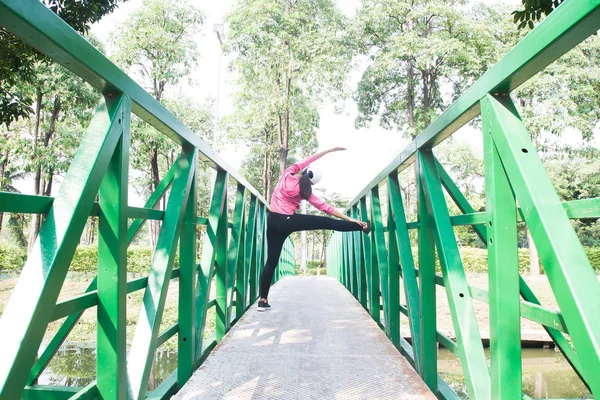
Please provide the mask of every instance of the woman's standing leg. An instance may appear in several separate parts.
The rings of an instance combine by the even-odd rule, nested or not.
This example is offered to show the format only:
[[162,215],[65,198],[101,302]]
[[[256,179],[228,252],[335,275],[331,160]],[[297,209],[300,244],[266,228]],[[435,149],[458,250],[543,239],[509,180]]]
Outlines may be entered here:
[[267,237],[268,249],[267,260],[261,276],[260,289],[260,299],[267,299],[273,277],[274,271],[279,261],[279,260],[283,245],[288,235],[277,232],[270,232],[267,227]]

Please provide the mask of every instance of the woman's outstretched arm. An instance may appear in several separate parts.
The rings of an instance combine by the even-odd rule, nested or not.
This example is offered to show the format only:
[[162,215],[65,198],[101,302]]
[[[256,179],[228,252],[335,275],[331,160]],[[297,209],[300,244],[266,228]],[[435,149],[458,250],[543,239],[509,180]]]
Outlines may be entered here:
[[292,174],[296,174],[305,168],[313,162],[321,158],[325,155],[332,152],[341,151],[346,149],[342,147],[337,147],[322,151],[313,155],[305,159],[290,166],[287,170]]

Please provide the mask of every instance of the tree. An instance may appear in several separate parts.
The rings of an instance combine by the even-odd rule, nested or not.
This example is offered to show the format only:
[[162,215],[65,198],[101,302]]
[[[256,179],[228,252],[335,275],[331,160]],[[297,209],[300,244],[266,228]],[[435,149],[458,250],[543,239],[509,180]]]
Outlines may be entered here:
[[[22,150],[26,150],[25,163],[27,172],[34,172],[34,194],[51,195],[55,176],[66,171],[78,146],[84,130],[91,119],[93,111],[98,101],[99,93],[92,87],[81,79],[60,65],[41,60],[36,63],[34,68],[35,76],[29,87],[30,92],[36,93],[36,111],[33,126],[29,126],[32,138]],[[41,220],[39,214],[33,214],[30,232],[29,247],[33,246],[39,232]]]
[[[163,99],[166,89],[170,86],[176,85],[183,78],[188,76],[197,59],[198,54],[193,36],[204,21],[204,15],[200,10],[188,4],[186,0],[144,0],[142,6],[134,12],[130,16],[111,36],[111,40],[116,49],[114,57],[116,63],[129,70],[141,74],[142,82],[160,103]],[[173,154],[175,144],[164,135],[137,118],[131,121],[133,160],[148,160],[149,170],[148,192],[154,191],[160,182],[159,154]],[[152,245],[156,243],[159,222],[154,222],[153,241]]]
[[[20,118],[28,118],[32,112],[33,98],[24,91],[23,83],[31,83],[35,76],[34,65],[38,62],[47,58],[17,38],[2,27],[0,27],[0,74],[1,78],[0,83],[0,125],[8,126]],[[97,22],[105,15],[113,11],[117,6],[120,0],[41,0],[45,5],[79,33],[87,33],[91,24]]]
[[516,103],[520,113],[534,139],[544,151],[545,145],[541,141],[541,134],[545,132],[558,136],[564,133],[567,128],[573,128],[579,130],[586,141],[591,137],[600,117],[600,37],[592,35],[525,83],[513,94],[517,99]]
[[[294,136],[314,134],[314,115],[318,115],[317,108],[326,93],[343,93],[347,74],[350,68],[352,55],[350,37],[345,31],[346,20],[331,0],[238,0],[227,17],[230,27],[229,38],[225,47],[225,52],[236,52],[237,56],[233,64],[240,76],[238,83],[241,92],[245,93],[247,98],[255,99],[267,116],[268,124],[255,123],[256,132],[263,132],[274,123],[276,127],[274,140],[278,146],[279,170],[284,170]],[[254,91],[257,96],[250,96]]]
[[[493,29],[503,16],[492,8],[479,4],[469,8],[462,5],[463,1],[454,0],[450,2],[439,0],[406,0],[391,2],[384,0],[364,0],[355,18],[355,30],[361,53],[369,57],[369,63],[359,83],[355,96],[360,111],[355,123],[359,127],[367,126],[378,115],[381,127],[400,130],[405,136],[414,138],[467,87],[498,59],[499,45],[506,33]],[[450,93],[444,94],[443,86]]]

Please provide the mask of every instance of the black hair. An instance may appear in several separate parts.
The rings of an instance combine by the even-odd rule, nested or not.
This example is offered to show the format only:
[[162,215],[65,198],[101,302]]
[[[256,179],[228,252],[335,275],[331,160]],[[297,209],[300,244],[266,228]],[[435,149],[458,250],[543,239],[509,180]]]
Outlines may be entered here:
[[300,179],[300,194],[303,199],[308,200],[312,193],[312,183],[310,179],[313,177],[313,173],[311,171],[303,170]]

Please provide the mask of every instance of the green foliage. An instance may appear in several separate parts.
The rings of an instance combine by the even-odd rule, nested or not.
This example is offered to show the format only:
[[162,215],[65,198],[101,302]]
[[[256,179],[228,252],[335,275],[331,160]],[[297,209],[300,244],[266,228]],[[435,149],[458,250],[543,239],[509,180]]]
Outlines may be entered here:
[[[33,111],[32,106],[34,102],[34,94],[27,90],[26,85],[33,84],[36,77],[35,64],[40,62],[49,63],[48,59],[0,26],[0,78],[0,126],[4,124],[7,128],[20,118],[28,118]],[[41,0],[45,5],[79,33],[87,33],[91,24],[98,21],[105,15],[113,11],[117,6],[120,0]]]
[[518,29],[522,29],[526,27],[533,29],[534,27],[534,22],[540,21],[543,17],[547,16],[565,0],[522,0],[523,9],[513,11],[512,14],[514,17],[514,24],[518,23]]
[[167,85],[175,85],[184,77],[188,75],[197,58],[197,51],[193,36],[204,21],[204,16],[201,11],[190,5],[184,0],[144,0],[142,6],[134,12],[124,24],[118,28],[112,36],[112,42],[116,45],[115,61],[120,65],[128,67],[134,67],[144,78],[156,98],[160,101]]
[[[355,123],[359,127],[369,126],[374,117],[379,117],[380,126],[389,129],[397,129],[405,136],[414,138],[466,88],[498,59],[507,33],[497,28],[507,18],[506,14],[483,4],[463,5],[464,1],[422,0],[404,0],[391,2],[386,0],[364,0],[355,18],[356,37],[362,53],[369,57],[369,63],[359,83],[355,97],[360,111]],[[450,89],[450,93],[442,95],[442,84]]]
[[21,247],[11,244],[0,244],[0,271],[11,271],[20,270],[24,264],[27,256],[27,252],[25,248]]
[[[82,245],[77,248],[68,271],[81,272],[89,272],[94,273],[97,271],[98,257],[98,249],[96,245]],[[150,248],[146,246],[132,246],[128,248],[127,261],[127,273],[133,273],[146,274],[149,272],[152,260],[152,252]],[[14,245],[4,244],[0,244],[0,271],[20,271],[26,260],[27,253],[25,249]],[[175,255],[174,268],[177,268],[179,264],[179,253]]]
[[592,35],[525,83],[512,95],[518,98],[515,103],[529,131],[541,150],[548,150],[541,134],[548,133],[557,136],[564,135],[567,128],[573,128],[579,131],[586,140],[592,137],[596,125],[600,118],[600,108],[596,105],[600,104],[600,37]]

